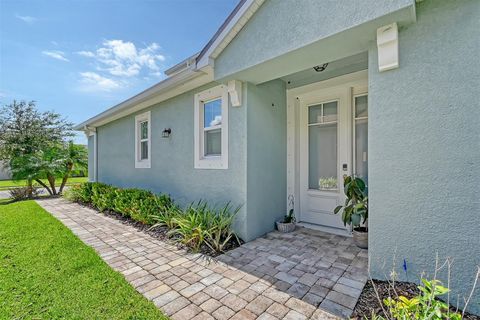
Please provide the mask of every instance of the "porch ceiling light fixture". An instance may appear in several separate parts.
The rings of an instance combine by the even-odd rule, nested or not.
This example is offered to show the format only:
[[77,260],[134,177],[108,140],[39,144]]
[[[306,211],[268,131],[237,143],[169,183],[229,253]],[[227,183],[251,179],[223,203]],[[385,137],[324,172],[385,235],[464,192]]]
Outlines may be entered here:
[[169,138],[171,134],[172,130],[169,128],[165,128],[162,132],[162,138]]
[[325,70],[327,68],[328,64],[329,63],[325,63],[322,65],[318,65],[313,67],[313,69],[317,72],[321,72]]

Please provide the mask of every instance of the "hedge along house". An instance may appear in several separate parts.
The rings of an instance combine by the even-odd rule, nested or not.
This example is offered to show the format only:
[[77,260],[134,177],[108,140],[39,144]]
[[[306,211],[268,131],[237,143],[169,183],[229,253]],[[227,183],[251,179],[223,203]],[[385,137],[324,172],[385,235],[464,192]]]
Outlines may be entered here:
[[[77,126],[88,135],[90,158],[89,179],[125,187],[138,187],[171,194],[176,200],[185,203],[203,198],[213,203],[227,201],[243,205],[236,223],[236,231],[247,241],[270,231],[287,210],[287,198],[292,194],[297,218],[303,225],[341,234],[349,234],[332,208],[343,202],[342,177],[346,174],[355,174],[368,180],[370,205],[369,250],[372,276],[382,278],[390,272],[382,267],[396,256],[399,276],[405,280],[405,272],[400,272],[403,259],[407,262],[408,280],[416,280],[421,271],[432,271],[436,255],[455,259],[452,275],[453,298],[467,293],[473,282],[476,266],[480,264],[480,207],[476,178],[480,172],[480,109],[478,94],[480,86],[479,59],[480,2],[473,0],[317,1],[242,0],[202,51],[166,71],[167,79]],[[469,305],[478,314],[479,304]],[[480,301],[478,289],[472,301]]]

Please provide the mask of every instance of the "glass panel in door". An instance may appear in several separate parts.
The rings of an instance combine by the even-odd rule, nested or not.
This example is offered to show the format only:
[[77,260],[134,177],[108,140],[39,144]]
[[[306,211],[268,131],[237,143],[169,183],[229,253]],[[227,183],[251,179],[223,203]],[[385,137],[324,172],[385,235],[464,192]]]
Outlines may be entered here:
[[365,95],[355,97],[355,106],[354,104],[355,112],[354,122],[355,142],[354,146],[355,162],[355,175],[363,179],[368,183],[368,97],[369,96]]
[[337,125],[338,127],[337,119],[338,101],[309,106],[308,141],[308,181],[309,189],[322,190],[338,190],[337,169]]

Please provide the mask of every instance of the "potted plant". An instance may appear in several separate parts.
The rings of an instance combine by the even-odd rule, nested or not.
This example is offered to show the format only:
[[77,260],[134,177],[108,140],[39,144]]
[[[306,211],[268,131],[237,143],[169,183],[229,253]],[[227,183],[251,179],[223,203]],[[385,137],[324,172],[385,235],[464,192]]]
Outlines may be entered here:
[[344,206],[338,206],[334,209],[334,213],[337,214],[343,209],[342,216],[342,220],[345,226],[350,225],[352,229],[354,242],[358,247],[366,249],[368,248],[368,228],[367,224],[368,216],[368,199],[365,182],[360,178],[352,176],[346,176],[344,179],[344,192],[346,196],[346,200]]
[[281,221],[277,221],[276,224],[278,231],[281,232],[286,233],[291,232],[295,230],[295,223],[296,221],[294,213],[294,199],[293,195],[289,195],[288,198],[288,206],[290,209],[287,215],[285,215],[283,220]]
[[285,215],[283,220],[281,221],[277,221],[276,223],[278,231],[285,233],[291,232],[295,230],[295,221],[296,221],[294,213],[294,208],[290,209],[287,215]]

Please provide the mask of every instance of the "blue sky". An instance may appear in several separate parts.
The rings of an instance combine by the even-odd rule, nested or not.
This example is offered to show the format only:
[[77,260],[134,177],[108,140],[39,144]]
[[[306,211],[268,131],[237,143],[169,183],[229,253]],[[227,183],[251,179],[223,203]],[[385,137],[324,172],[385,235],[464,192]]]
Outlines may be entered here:
[[[4,105],[16,100],[35,100],[40,110],[53,110],[63,115],[73,122],[78,123],[126,99],[163,79],[165,69],[201,50],[235,6],[239,0],[126,0],[44,1],[0,0],[0,104]],[[75,141],[85,143],[84,135],[80,133]]]

